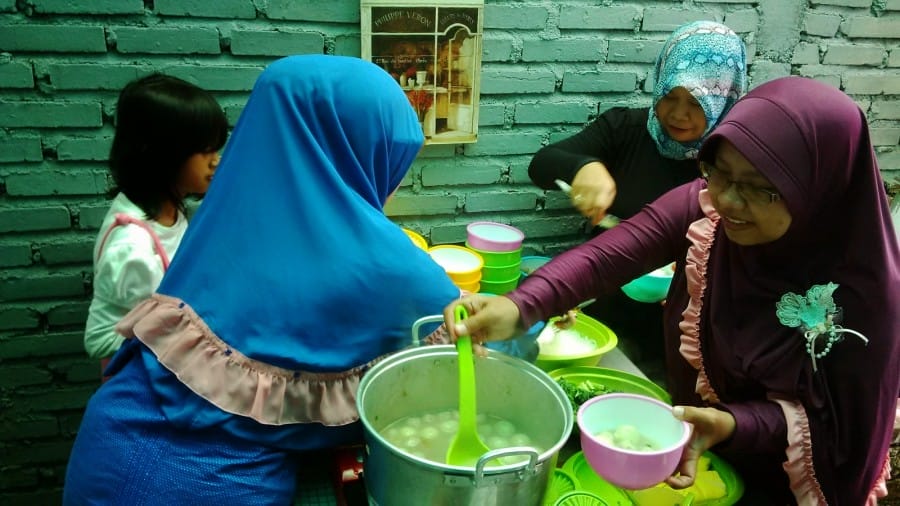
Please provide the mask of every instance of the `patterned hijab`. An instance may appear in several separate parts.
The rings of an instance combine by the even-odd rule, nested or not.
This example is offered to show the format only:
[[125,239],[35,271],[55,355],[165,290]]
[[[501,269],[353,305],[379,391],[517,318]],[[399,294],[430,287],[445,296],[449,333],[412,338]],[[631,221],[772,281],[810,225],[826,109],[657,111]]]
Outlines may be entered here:
[[380,67],[357,58],[317,55],[286,57],[271,64],[259,77],[231,137],[207,195],[193,219],[158,292],[185,300],[219,338],[249,357],[286,369],[312,371],[342,371],[409,345],[412,322],[425,315],[437,314],[460,293],[440,266],[411,242],[406,234],[383,213],[383,205],[402,180],[424,142],[422,131],[403,91]]
[[[720,140],[727,139],[778,190],[793,219],[788,231],[773,243],[742,247],[727,240],[720,225],[709,259],[705,317],[701,321],[701,335],[728,336],[715,347],[742,363],[749,377],[756,378],[771,396],[799,400],[807,412],[817,481],[827,490],[832,483],[852,481],[862,497],[872,486],[888,449],[900,379],[900,250],[892,226],[888,203],[863,112],[847,95],[832,87],[811,79],[790,76],[765,83],[742,98],[702,147],[700,159],[711,159]],[[868,342],[846,333],[815,363],[805,347],[804,328],[793,328],[781,314],[776,314],[776,303],[787,293],[806,296],[811,287],[837,285],[832,295],[838,325],[864,335]],[[852,475],[829,476],[826,471],[837,467],[829,461],[828,448]],[[713,384],[726,382],[715,369],[722,358],[707,360]],[[823,305],[810,299],[810,307]]]
[[[679,160],[696,158],[697,152],[703,140],[747,89],[745,46],[739,36],[726,26],[712,21],[697,21],[682,26],[676,29],[665,43],[657,59],[654,74],[656,79],[647,127],[661,155],[667,158]],[[691,143],[681,143],[670,138],[656,116],[655,109],[657,103],[673,89],[680,86],[688,90],[700,102],[706,117],[706,128],[701,139]]]

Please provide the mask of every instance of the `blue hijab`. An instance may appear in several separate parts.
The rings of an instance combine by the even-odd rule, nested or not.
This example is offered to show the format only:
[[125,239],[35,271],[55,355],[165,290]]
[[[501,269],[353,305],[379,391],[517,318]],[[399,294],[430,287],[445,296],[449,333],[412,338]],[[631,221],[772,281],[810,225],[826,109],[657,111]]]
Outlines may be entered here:
[[[745,93],[747,85],[745,48],[742,39],[726,26],[712,21],[698,21],[683,25],[674,31],[664,45],[656,61],[654,73],[656,79],[647,127],[661,155],[667,158],[679,160],[696,158],[701,143],[738,99]],[[700,102],[706,117],[706,128],[701,138],[694,142],[684,143],[673,140],[661,125],[655,111],[656,104],[673,89],[680,86],[688,90]]]
[[259,77],[224,152],[210,189],[193,220],[158,291],[185,301],[221,339],[248,357],[287,369],[317,372],[346,370],[409,345],[412,322],[425,315],[437,314],[460,293],[440,267],[383,214],[383,205],[402,180],[424,142],[422,131],[403,91],[382,68],[357,58],[317,55],[287,57],[271,64]]

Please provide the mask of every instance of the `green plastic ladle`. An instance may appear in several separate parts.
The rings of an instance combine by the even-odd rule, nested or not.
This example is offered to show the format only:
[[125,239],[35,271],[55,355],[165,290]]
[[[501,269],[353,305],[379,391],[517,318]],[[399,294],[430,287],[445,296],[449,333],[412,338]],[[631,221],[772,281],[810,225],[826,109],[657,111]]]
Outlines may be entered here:
[[[446,464],[461,466],[474,466],[482,455],[490,450],[479,437],[476,426],[476,399],[474,365],[471,340],[470,336],[458,336],[456,345],[458,356],[459,382],[459,427],[449,446],[446,459]],[[461,304],[455,307],[455,321],[459,322],[467,318],[467,311]]]

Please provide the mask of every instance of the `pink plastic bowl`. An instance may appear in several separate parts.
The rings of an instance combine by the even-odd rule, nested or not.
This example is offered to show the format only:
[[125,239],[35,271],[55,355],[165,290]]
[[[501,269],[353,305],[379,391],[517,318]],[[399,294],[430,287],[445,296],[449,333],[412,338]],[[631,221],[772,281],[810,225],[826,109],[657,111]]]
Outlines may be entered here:
[[[582,450],[587,461],[597,474],[616,486],[628,489],[641,489],[654,486],[673,474],[680,460],[684,448],[691,434],[689,423],[676,419],[671,413],[672,407],[658,400],[638,394],[615,393],[594,397],[583,404],[578,411],[577,416]],[[640,435],[654,442],[658,449],[649,451],[627,450],[616,447],[598,437],[600,433],[617,429],[624,425],[634,426]]]
[[467,243],[473,248],[490,252],[509,252],[521,249],[524,238],[524,233],[520,230],[509,225],[494,222],[482,221],[470,223],[467,227]]

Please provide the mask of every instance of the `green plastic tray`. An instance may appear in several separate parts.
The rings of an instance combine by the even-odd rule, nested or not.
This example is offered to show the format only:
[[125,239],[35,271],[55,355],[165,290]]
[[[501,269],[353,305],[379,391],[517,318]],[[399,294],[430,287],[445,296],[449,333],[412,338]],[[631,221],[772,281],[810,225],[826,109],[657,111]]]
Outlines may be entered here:
[[[635,506],[626,491],[611,484],[598,475],[596,473],[584,457],[583,452],[579,451],[567,460],[562,467],[576,477],[582,489],[592,492],[600,496],[612,506]],[[744,486],[743,482],[731,465],[711,452],[704,453],[710,460],[710,468],[714,470],[719,474],[726,486],[726,496],[714,500],[698,501],[688,501],[684,505],[699,506],[730,506],[736,504],[744,494]]]
[[550,478],[543,502],[543,506],[553,506],[559,498],[568,492],[574,491],[580,489],[580,484],[575,476],[568,471],[561,468],[555,468],[553,473]]
[[585,459],[583,452],[579,451],[567,460],[561,468],[571,473],[578,481],[582,490],[594,493],[600,497],[610,506],[632,506],[634,504],[623,490],[607,482],[597,474]]
[[560,497],[552,506],[609,506],[609,503],[597,495],[593,493],[585,491],[571,491]]
[[611,390],[625,393],[642,394],[662,401],[671,405],[671,398],[663,388],[651,381],[629,373],[613,369],[590,366],[575,366],[554,370],[548,373],[554,380],[562,378],[574,383],[588,380],[605,385]]

